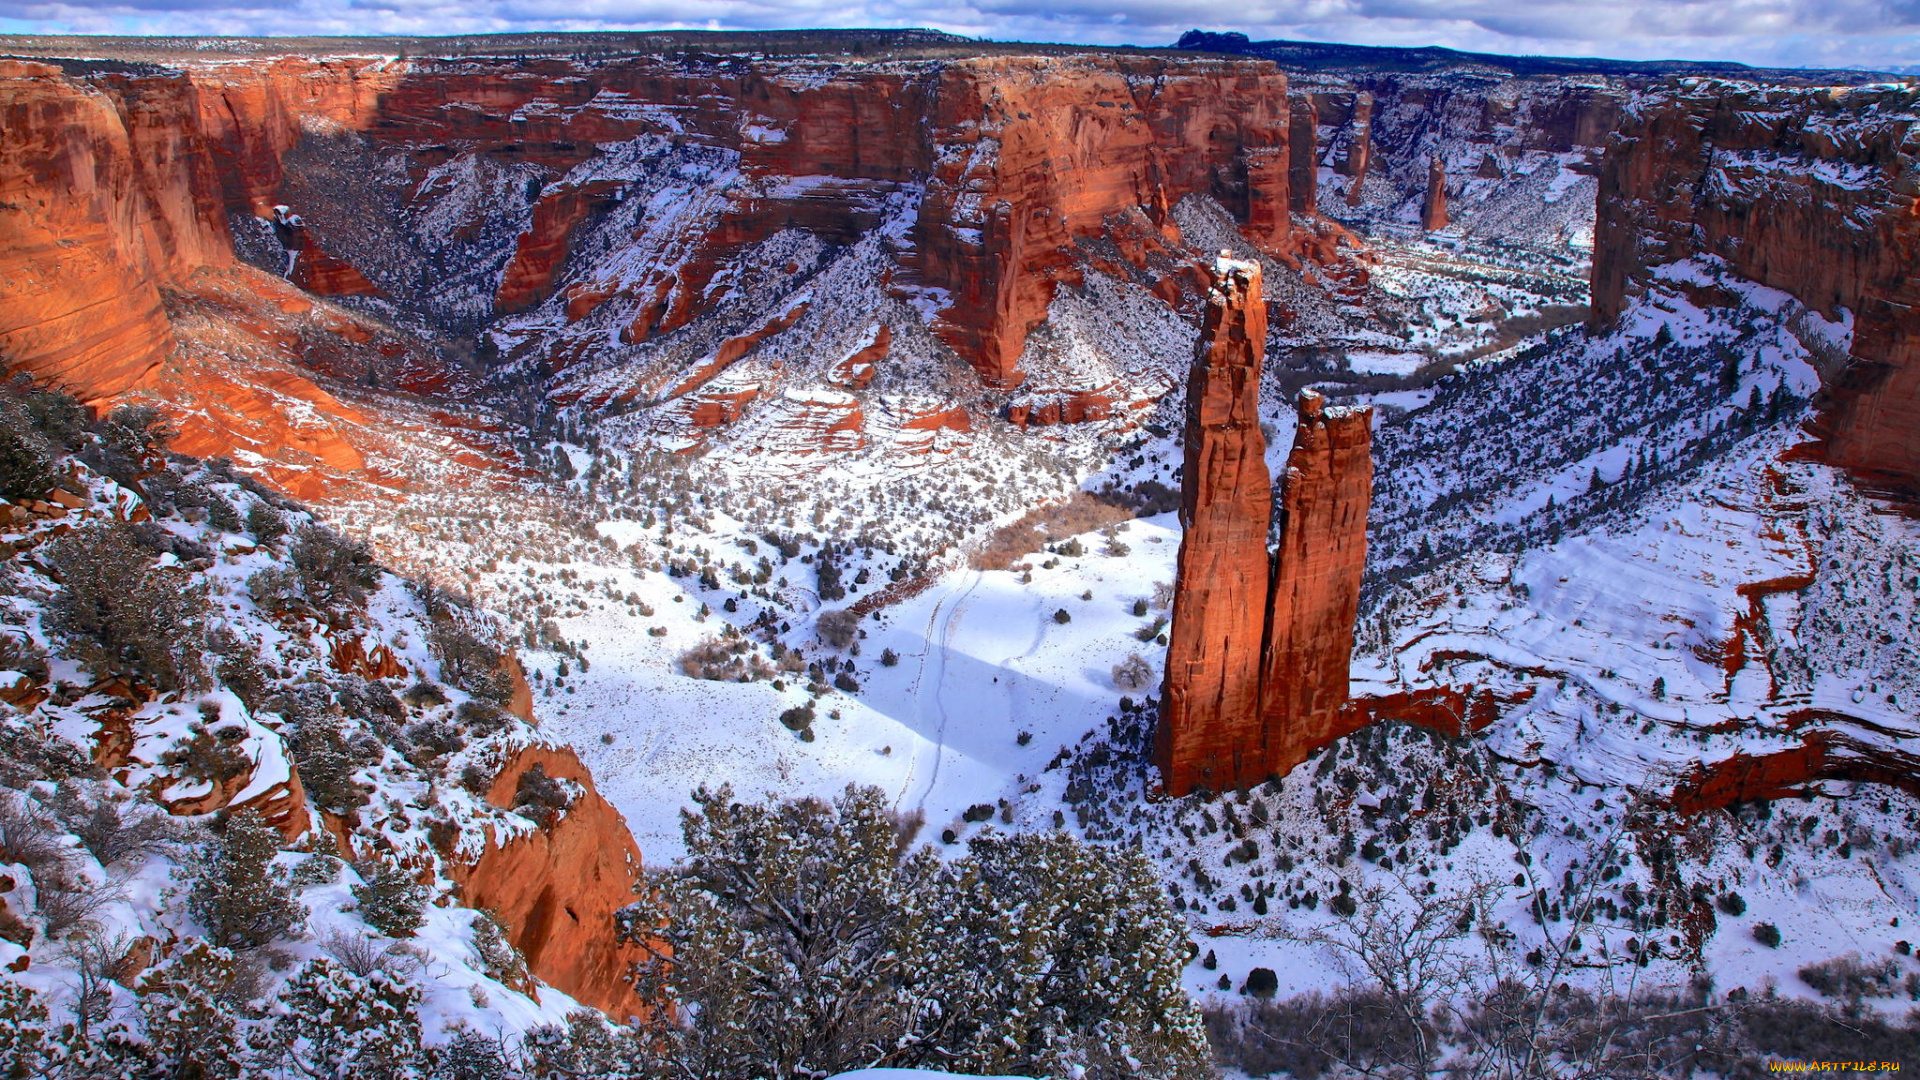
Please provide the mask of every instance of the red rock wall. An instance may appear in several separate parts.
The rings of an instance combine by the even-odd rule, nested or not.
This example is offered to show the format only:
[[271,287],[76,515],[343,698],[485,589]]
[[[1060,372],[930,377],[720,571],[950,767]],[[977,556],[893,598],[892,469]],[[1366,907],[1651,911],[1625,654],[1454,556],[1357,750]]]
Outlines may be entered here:
[[998,58],[961,61],[943,69],[928,134],[934,171],[915,233],[920,280],[949,294],[936,328],[991,386],[1012,387],[1023,379],[1016,367],[1028,333],[1043,320],[1057,282],[1073,278],[1073,240],[1100,234],[1108,217],[1141,206],[1160,214],[1190,193],[1212,193],[1249,226],[1250,237],[1274,255],[1292,256],[1287,190],[1289,106],[1285,76],[1266,63],[1101,57],[1068,59]]
[[1307,389],[1300,394],[1297,425],[1281,498],[1279,539],[1268,616],[1261,703],[1268,772],[1283,773],[1341,734],[1340,715],[1348,697],[1348,675],[1366,551],[1366,528],[1372,481],[1370,408],[1327,409],[1319,394]]
[[[180,207],[155,208],[148,192],[178,190],[143,174],[126,124],[111,97],[62,76],[56,67],[26,62],[0,61],[0,266],[0,356],[11,369],[70,387],[89,400],[112,395],[140,384],[176,347],[157,286],[180,254],[160,243],[161,222],[181,223]],[[168,149],[143,125],[143,143],[150,155],[163,155]]]
[[493,911],[505,925],[509,936],[538,978],[620,1021],[647,1010],[627,979],[629,965],[641,958],[639,949],[615,943],[614,914],[632,902],[641,867],[639,851],[623,818],[594,788],[591,777],[570,749],[534,745],[519,752],[501,769],[488,795],[490,803],[511,807],[522,775],[538,764],[549,776],[573,781],[587,789],[552,826],[490,845],[473,865],[451,868],[465,906]]
[[1817,425],[1828,461],[1895,486],[1920,492],[1920,276],[1920,217],[1910,178],[1916,152],[1908,139],[1920,99],[1913,91],[1873,88],[1847,91],[1763,89],[1743,84],[1706,83],[1642,104],[1607,151],[1601,178],[1593,275],[1595,320],[1611,322],[1657,266],[1701,255],[1723,258],[1736,274],[1785,291],[1831,318],[1848,308],[1856,317],[1852,359],[1843,371],[1828,376]]
[[1217,790],[1262,782],[1270,773],[1261,736],[1260,662],[1271,567],[1266,545],[1273,498],[1257,408],[1267,326],[1258,264],[1218,262],[1206,309],[1202,336],[1188,386],[1181,517],[1182,535],[1155,753],[1165,790],[1178,797],[1200,787]]

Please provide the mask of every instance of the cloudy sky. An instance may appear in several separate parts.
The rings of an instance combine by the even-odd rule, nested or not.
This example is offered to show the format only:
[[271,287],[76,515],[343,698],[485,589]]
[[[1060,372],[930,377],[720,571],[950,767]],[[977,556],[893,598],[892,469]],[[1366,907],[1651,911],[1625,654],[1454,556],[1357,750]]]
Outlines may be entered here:
[[1495,52],[1636,58],[1723,59],[1770,65],[1888,68],[1920,63],[1920,0],[1238,0],[955,0],[276,0],[0,0],[0,32],[223,34],[425,34],[537,30],[927,26],[992,39],[1168,45],[1187,29],[1239,30],[1255,37],[1402,45],[1436,44]]

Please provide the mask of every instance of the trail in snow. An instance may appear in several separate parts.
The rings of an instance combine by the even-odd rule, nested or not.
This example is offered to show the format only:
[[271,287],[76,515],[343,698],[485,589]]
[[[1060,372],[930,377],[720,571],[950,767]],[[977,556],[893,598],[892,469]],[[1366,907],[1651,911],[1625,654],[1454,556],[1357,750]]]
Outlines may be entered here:
[[[979,570],[968,570],[969,580],[947,608],[937,647],[929,639],[929,650],[937,659],[938,670],[930,696],[924,693],[922,688],[916,683],[916,696],[923,732],[927,721],[926,707],[930,703],[936,714],[932,767],[915,807],[923,809],[938,782],[942,761],[946,753],[946,734],[949,715],[947,711],[944,694],[947,673],[947,658],[952,652],[953,640],[972,595],[985,576]],[[912,777],[910,773],[907,786],[912,787]]]

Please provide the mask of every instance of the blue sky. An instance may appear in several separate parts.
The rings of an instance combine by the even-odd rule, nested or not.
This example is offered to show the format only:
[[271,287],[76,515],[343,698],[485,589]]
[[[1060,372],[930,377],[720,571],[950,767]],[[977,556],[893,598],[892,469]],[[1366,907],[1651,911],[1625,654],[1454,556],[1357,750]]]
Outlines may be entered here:
[[858,0],[451,0],[0,0],[0,31],[187,34],[429,34],[539,30],[929,26],[977,37],[1104,44],[1168,45],[1187,29],[1239,30],[1257,39],[1279,37],[1389,45],[1440,45],[1497,52],[1605,56],[1632,59],[1723,59],[1770,65],[1888,68],[1920,63],[1920,0],[1247,0],[1226,6],[1215,0]]

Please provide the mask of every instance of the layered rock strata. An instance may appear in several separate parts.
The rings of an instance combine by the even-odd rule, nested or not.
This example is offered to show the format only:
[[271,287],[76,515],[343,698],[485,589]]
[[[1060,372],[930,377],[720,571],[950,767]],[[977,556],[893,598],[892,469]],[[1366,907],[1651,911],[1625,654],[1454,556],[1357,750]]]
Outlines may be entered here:
[[1171,795],[1252,786],[1295,766],[1317,748],[1353,729],[1342,712],[1365,554],[1366,513],[1371,490],[1371,410],[1327,408],[1319,394],[1304,391],[1280,507],[1278,552],[1266,549],[1274,502],[1258,416],[1258,394],[1267,323],[1258,265],[1222,259],[1216,263],[1201,338],[1189,383],[1181,516],[1183,528],[1156,753],[1164,790]]
[[[1601,178],[1593,272],[1594,315],[1602,324],[1619,318],[1631,296],[1664,267],[1701,258],[1742,277],[1782,290],[1831,320],[1852,319],[1851,356],[1824,374],[1817,428],[1826,459],[1882,485],[1920,493],[1920,279],[1912,271],[1920,257],[1920,216],[1912,179],[1918,155],[1909,133],[1920,116],[1920,91],[1882,86],[1856,89],[1779,89],[1740,83],[1704,82],[1640,101],[1607,151]],[[1705,289],[1703,303],[1737,303],[1737,298]]]

